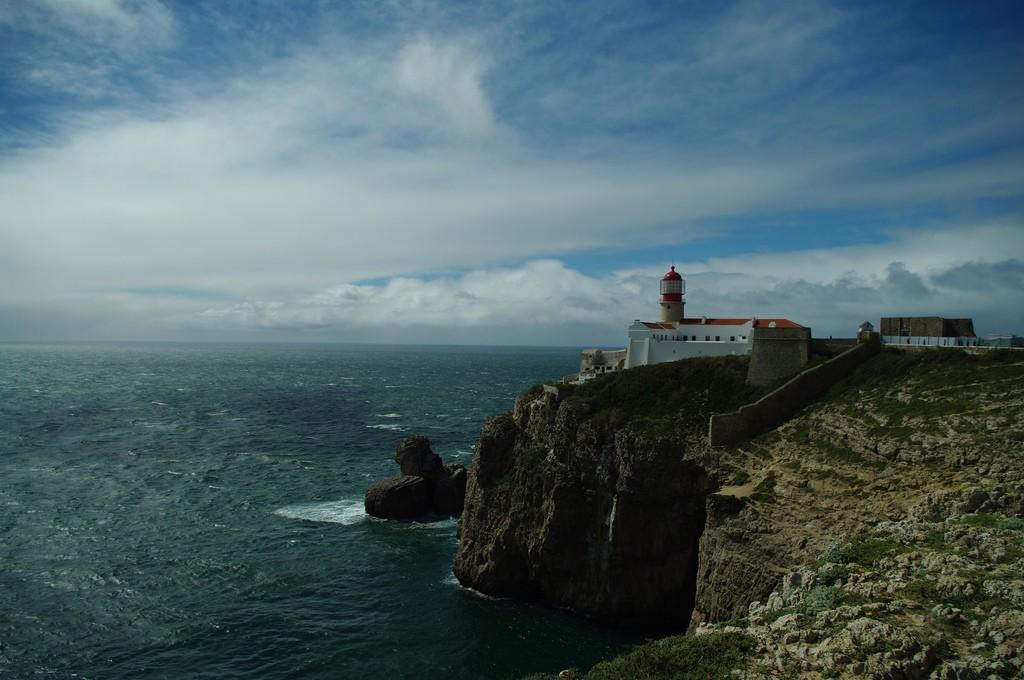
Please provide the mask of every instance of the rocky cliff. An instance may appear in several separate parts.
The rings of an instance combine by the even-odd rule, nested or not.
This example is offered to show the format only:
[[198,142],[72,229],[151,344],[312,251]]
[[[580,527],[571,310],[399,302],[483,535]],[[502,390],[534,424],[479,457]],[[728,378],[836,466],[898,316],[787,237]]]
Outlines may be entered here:
[[712,410],[731,410],[761,394],[759,390],[745,385],[746,358],[731,357],[697,360],[631,370],[576,388],[535,388],[518,400],[513,411],[486,422],[470,471],[454,571],[462,583],[488,594],[534,599],[618,624],[654,628],[686,628],[693,607],[698,564],[698,547],[706,522],[706,497],[721,484],[721,466],[705,442],[708,416]]
[[885,350],[783,427],[738,447],[710,448],[704,440],[707,413],[730,410],[759,396],[742,385],[742,360],[689,361],[626,372],[574,389],[536,388],[518,400],[513,412],[487,422],[470,472],[455,573],[464,584],[492,594],[532,598],[618,623],[717,634],[744,631],[747,677],[1018,677],[1024,655],[1024,493],[1024,360],[1019,353],[996,352],[978,357],[951,350],[916,352]]

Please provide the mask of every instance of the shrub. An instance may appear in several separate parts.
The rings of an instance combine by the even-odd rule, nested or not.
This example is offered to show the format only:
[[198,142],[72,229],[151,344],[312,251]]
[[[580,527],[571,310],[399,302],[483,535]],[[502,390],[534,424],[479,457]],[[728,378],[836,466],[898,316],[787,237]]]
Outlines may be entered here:
[[831,546],[822,557],[825,562],[834,562],[842,564],[854,563],[869,567],[883,558],[904,550],[900,545],[891,539],[875,538],[857,538],[845,544]]
[[843,594],[839,589],[832,586],[824,586],[820,585],[814,587],[805,595],[803,600],[798,607],[798,611],[809,615],[813,615],[825,610],[834,609],[840,605],[843,601]]
[[1017,530],[1024,529],[1024,518],[1016,517],[1009,517],[1001,518],[991,514],[983,513],[978,513],[960,518],[960,522],[976,528],[988,528],[1012,530]]
[[598,664],[585,676],[585,680],[622,680],[626,678],[640,680],[698,680],[728,677],[733,670],[741,667],[753,646],[750,636],[739,633],[713,633],[700,636],[685,635],[669,637],[640,646],[625,655]]
[[752,499],[762,503],[773,503],[776,498],[775,492],[776,482],[775,476],[773,472],[769,472],[761,482],[756,486],[751,495]]
[[710,414],[736,410],[739,406],[756,400],[766,392],[764,388],[747,385],[745,381],[750,358],[735,356],[693,358],[650,366],[637,367],[626,371],[610,373],[581,385],[558,386],[564,398],[572,395],[585,403],[595,424],[617,428],[628,423],[639,431],[665,433],[696,429],[705,431]]

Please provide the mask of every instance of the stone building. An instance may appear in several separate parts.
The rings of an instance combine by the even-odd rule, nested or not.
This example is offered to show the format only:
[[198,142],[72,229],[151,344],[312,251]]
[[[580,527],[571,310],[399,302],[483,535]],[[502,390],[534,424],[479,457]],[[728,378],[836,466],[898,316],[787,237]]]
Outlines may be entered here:
[[972,318],[945,318],[937,317],[881,317],[880,334],[883,343],[896,345],[951,346],[955,347],[974,346],[981,344],[975,333]]

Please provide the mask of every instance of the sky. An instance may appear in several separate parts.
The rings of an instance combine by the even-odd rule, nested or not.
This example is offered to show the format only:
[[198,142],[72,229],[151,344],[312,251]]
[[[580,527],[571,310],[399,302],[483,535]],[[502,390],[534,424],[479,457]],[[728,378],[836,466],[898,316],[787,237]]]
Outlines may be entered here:
[[658,319],[658,281],[672,264],[687,278],[687,316],[786,317],[811,327],[815,336],[852,337],[859,322],[886,316],[971,316],[980,335],[1024,330],[1024,2],[556,2],[174,0],[0,0],[0,341],[142,340],[430,343],[622,346],[633,319]]

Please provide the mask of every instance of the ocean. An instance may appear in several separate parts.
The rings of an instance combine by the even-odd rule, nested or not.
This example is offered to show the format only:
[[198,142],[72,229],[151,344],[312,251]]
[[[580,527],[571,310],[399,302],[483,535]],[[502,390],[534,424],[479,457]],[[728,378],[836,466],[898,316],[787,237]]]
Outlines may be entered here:
[[531,385],[574,371],[579,350],[551,348],[301,345],[139,344],[0,345],[0,678],[127,678],[516,678],[534,671],[586,666],[625,650],[636,638],[539,605],[487,598],[459,586],[450,572],[456,544],[456,520],[405,524],[371,519],[363,513],[363,493],[373,481],[398,473],[391,454],[402,437],[425,434],[445,461],[468,465],[484,418],[511,409],[515,396]]

